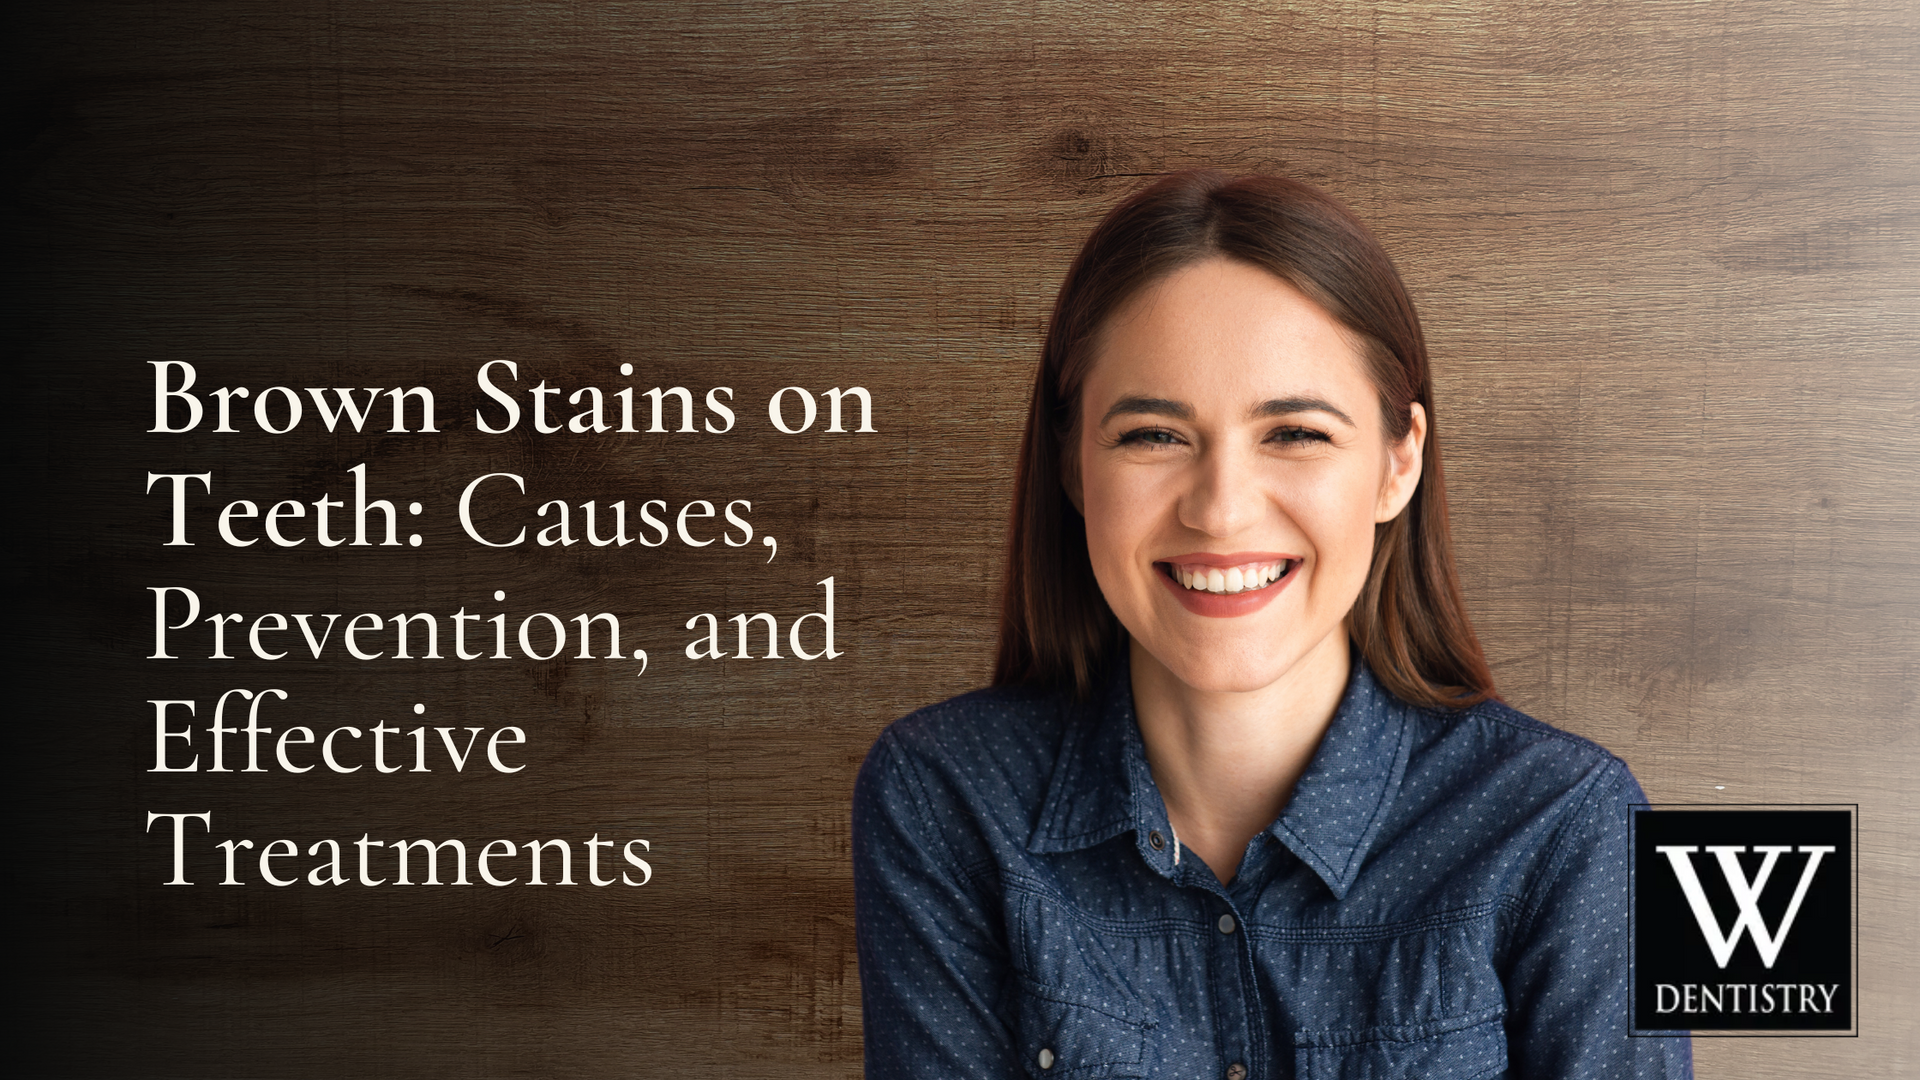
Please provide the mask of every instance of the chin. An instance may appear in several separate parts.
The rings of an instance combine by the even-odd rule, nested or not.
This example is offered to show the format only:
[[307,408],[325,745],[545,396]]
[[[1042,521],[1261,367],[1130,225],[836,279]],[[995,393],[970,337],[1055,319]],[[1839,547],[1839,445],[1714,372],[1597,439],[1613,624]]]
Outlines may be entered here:
[[1263,650],[1257,655],[1222,655],[1218,650],[1199,653],[1182,650],[1183,655],[1168,659],[1149,647],[1147,651],[1154,654],[1173,676],[1192,689],[1204,693],[1240,693],[1260,690],[1271,685],[1284,675],[1289,666],[1271,650]]
[[1150,636],[1134,635],[1134,642],[1170,675],[1190,689],[1202,693],[1244,693],[1263,690],[1318,661],[1332,659],[1325,652],[1335,647],[1345,657],[1347,637],[1343,620],[1317,636],[1298,624],[1276,619],[1265,626],[1223,627],[1218,624],[1229,620],[1193,620],[1200,625],[1159,624]]

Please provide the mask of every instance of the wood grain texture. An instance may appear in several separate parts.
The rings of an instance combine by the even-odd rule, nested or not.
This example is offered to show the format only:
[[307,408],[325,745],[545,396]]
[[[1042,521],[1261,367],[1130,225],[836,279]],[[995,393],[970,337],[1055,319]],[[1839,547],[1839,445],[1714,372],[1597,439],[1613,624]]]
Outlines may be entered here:
[[[1916,900],[1920,534],[1920,13],[1909,2],[1212,4],[349,3],[72,3],[14,15],[7,198],[14,461],[40,488],[11,563],[28,624],[9,627],[31,716],[16,721],[25,966],[42,990],[25,1016],[48,1076],[853,1076],[861,1060],[845,805],[860,757],[889,719],[984,681],[1015,439],[1048,302],[1084,231],[1144,175],[1197,164],[1297,175],[1343,196],[1383,235],[1420,303],[1440,376],[1438,411],[1468,598],[1509,701],[1626,756],[1655,800],[1862,803],[1862,1038],[1829,1042],[1700,1041],[1699,1075],[1768,1079],[1905,1075],[1920,1065],[1920,900]],[[212,809],[224,837],[647,836],[658,875],[645,889],[164,888],[166,845],[138,828],[150,809]],[[619,611],[653,657],[644,678],[622,661],[151,662],[148,586],[192,584],[215,611]],[[523,724],[533,736],[520,776],[150,776],[151,699],[272,685],[311,726],[391,720]],[[492,470],[522,473],[537,500],[752,499],[755,527],[781,540],[775,562],[720,548],[486,550],[461,539],[451,507],[465,481]],[[385,497],[427,502],[420,550],[164,548],[165,499],[140,494],[147,472],[215,471],[218,487],[191,512],[202,537],[227,498],[313,500],[365,461]],[[201,386],[433,386],[444,435],[151,435],[149,361],[192,361]],[[497,358],[560,387],[733,386],[742,423],[729,435],[484,435],[473,370]],[[693,612],[813,612],[824,576],[835,576],[840,660],[695,664],[679,656]],[[780,437],[757,412],[783,386],[870,388],[878,435]]]

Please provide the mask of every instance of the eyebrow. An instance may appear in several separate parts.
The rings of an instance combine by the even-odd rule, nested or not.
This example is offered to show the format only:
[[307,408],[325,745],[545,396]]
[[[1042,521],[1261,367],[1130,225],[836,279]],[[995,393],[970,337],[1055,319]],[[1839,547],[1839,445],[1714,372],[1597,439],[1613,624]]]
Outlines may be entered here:
[[1118,400],[1101,419],[1103,424],[1116,416],[1131,414],[1160,415],[1183,420],[1193,420],[1194,410],[1189,404],[1169,399],[1140,396],[1127,396]]
[[[1120,398],[1101,419],[1103,424],[1116,416],[1132,414],[1160,415],[1182,420],[1192,420],[1195,414],[1191,405],[1176,400],[1135,395]],[[1259,404],[1249,414],[1255,418],[1268,418],[1306,412],[1323,412],[1335,417],[1351,427],[1357,427],[1351,417],[1324,399],[1307,396],[1270,399]]]
[[1351,417],[1324,399],[1307,396],[1268,399],[1252,410],[1251,415],[1258,418],[1274,417],[1304,412],[1322,412],[1332,415],[1351,427],[1357,427]]

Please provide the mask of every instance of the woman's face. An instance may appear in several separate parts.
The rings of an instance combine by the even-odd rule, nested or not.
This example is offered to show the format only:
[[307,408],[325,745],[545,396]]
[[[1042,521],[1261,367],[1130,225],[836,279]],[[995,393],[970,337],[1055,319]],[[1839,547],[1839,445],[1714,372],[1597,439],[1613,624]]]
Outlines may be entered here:
[[1185,267],[1127,301],[1104,326],[1081,398],[1077,459],[1064,481],[1086,521],[1091,564],[1103,594],[1136,643],[1187,686],[1208,692],[1251,691],[1271,686],[1307,658],[1345,660],[1344,620],[1369,570],[1375,523],[1392,519],[1407,504],[1418,481],[1426,418],[1416,403],[1408,437],[1390,444],[1364,360],[1342,326],[1279,277],[1244,262],[1217,257]]

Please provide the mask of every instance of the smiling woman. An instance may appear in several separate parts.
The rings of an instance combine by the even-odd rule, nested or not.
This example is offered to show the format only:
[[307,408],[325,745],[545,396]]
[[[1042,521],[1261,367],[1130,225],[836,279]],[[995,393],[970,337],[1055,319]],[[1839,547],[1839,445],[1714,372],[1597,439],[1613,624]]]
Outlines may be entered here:
[[1347,681],[1349,649],[1343,623],[1369,572],[1375,525],[1397,518],[1417,488],[1426,426],[1424,408],[1413,402],[1403,436],[1390,440],[1353,336],[1297,290],[1261,267],[1216,256],[1177,270],[1115,311],[1101,335],[1081,397],[1082,410],[1102,420],[1082,423],[1066,468],[1066,490],[1085,522],[1091,564],[1102,595],[1129,636],[1137,711],[1175,831],[1228,881],[1248,840],[1278,815]]
[[1170,175],[1121,204],[1095,229],[1066,277],[1049,331],[1022,446],[995,688],[923,710],[892,725],[870,752],[854,795],[854,853],[869,1076],[1597,1077],[1690,1075],[1686,1038],[1629,1039],[1626,810],[1643,796],[1624,764],[1603,749],[1503,707],[1464,611],[1450,552],[1431,380],[1417,316],[1389,258],[1344,206],[1298,182],[1200,171]]

